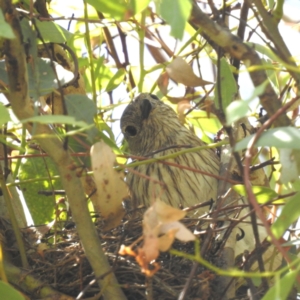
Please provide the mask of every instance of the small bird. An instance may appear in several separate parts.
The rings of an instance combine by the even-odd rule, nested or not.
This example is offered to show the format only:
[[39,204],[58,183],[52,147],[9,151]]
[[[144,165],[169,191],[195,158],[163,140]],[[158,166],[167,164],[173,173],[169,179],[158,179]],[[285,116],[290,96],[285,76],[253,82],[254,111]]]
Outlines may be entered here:
[[[134,167],[134,172],[129,171],[126,179],[135,205],[143,204],[148,207],[157,198],[174,207],[189,207],[212,199],[216,201],[217,193],[217,179],[208,175],[197,173],[192,170],[188,170],[184,167],[200,170],[208,174],[219,175],[219,158],[212,149],[204,149],[196,152],[187,153],[161,161],[157,161],[149,164],[145,164]],[[181,124],[174,110],[156,97],[155,95],[147,93],[142,93],[126,107],[121,118],[121,129],[124,136],[128,143],[130,152],[132,155],[145,157],[149,159],[177,153],[176,152],[192,147],[205,146],[204,142],[200,140],[197,136]],[[199,215],[207,211],[207,207],[202,207],[195,212]]]

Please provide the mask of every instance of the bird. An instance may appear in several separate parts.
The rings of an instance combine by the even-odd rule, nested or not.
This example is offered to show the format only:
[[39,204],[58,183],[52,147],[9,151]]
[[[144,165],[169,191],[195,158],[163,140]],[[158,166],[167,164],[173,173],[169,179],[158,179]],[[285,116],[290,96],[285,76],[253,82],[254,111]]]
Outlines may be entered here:
[[[159,99],[156,95],[148,93],[141,93],[125,108],[120,121],[121,130],[127,142],[130,154],[136,157],[157,158],[167,155],[173,155],[174,157],[166,159],[163,162],[159,161],[152,162],[148,164],[141,164],[129,169],[126,179],[134,205],[143,205],[148,207],[158,198],[162,201],[174,207],[181,208],[190,207],[209,200],[216,200],[217,194],[217,187],[218,181],[214,175],[218,175],[220,162],[218,156],[213,149],[206,148],[193,152],[186,153],[175,156],[177,152],[188,148],[207,145],[202,141],[196,135],[181,123],[175,111],[168,105]],[[206,212],[207,207],[201,207],[193,212],[194,215],[201,215]],[[193,171],[193,168],[206,173],[204,174]]]

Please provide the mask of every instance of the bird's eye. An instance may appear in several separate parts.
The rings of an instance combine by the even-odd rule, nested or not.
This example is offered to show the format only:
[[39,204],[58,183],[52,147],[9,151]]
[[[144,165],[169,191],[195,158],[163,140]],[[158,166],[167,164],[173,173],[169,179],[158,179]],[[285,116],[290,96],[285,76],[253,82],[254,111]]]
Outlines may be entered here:
[[130,136],[132,137],[136,135],[137,134],[137,130],[136,127],[132,126],[127,126],[125,129],[125,133],[126,133]]
[[156,100],[160,100],[159,99],[156,95],[152,94],[150,94],[151,97]]

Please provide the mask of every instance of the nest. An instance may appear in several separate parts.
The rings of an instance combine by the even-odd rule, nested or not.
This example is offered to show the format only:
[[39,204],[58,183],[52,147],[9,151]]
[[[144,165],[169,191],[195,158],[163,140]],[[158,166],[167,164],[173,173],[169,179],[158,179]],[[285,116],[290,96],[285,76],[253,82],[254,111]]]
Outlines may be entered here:
[[[217,287],[217,280],[212,272],[198,265],[195,276],[191,277],[190,273],[193,266],[193,262],[184,258],[175,256],[168,253],[162,253],[157,260],[160,265],[159,271],[149,278],[144,275],[133,257],[117,255],[121,244],[130,245],[142,235],[142,219],[137,217],[133,220],[126,220],[117,228],[105,233],[101,231],[102,224],[97,225],[98,233],[101,239],[103,248],[112,266],[119,283],[128,299],[132,300],[153,299],[159,299],[170,300],[177,299],[187,281],[190,283],[186,299],[219,299],[216,295]],[[68,223],[60,230],[51,230],[41,240],[40,246],[33,246],[32,240],[27,243],[27,251],[32,275],[57,291],[75,298],[82,292],[82,299],[92,297],[99,293],[99,288],[97,284],[91,267],[85,255],[75,228],[74,224]],[[194,255],[194,242],[184,243],[176,241],[171,248]],[[182,220],[192,232],[199,222],[191,219]],[[205,260],[215,263],[218,258],[205,254]],[[12,247],[8,247],[11,251],[11,256],[17,258],[18,254]],[[33,295],[29,295],[30,299],[36,299]],[[0,227],[3,231],[3,223],[0,222]],[[28,230],[25,239],[29,239]],[[54,237],[57,241],[54,247]],[[12,245],[12,240],[7,242]]]

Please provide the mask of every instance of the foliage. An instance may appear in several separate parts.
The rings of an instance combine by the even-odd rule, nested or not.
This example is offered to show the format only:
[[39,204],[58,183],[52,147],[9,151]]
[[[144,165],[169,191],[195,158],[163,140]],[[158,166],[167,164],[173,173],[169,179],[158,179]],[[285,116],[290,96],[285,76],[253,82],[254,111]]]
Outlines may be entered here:
[[[60,204],[70,197],[60,168],[64,160],[55,159],[55,152],[73,154],[68,166],[79,178],[90,170],[89,152],[91,145],[100,140],[104,141],[116,154],[120,169],[124,170],[125,159],[130,158],[126,144],[120,136],[119,119],[124,108],[134,96],[141,92],[152,92],[176,110],[181,121],[207,143],[212,144],[213,137],[219,131],[228,137],[229,150],[236,153],[230,160],[241,167],[236,173],[232,172],[223,177],[234,179],[233,189],[246,200],[267,230],[268,236],[288,264],[292,263],[295,268],[285,269],[287,274],[272,272],[273,286],[262,299],[286,299],[299,278],[296,271],[299,267],[297,226],[300,218],[299,203],[300,180],[299,89],[300,82],[299,57],[292,54],[279,30],[284,25],[289,32],[294,30],[283,11],[282,1],[265,3],[257,0],[243,2],[241,9],[235,9],[238,2],[234,1],[224,7],[218,5],[217,1],[202,5],[190,0],[123,0],[113,1],[97,0],[75,1],[50,1],[45,7],[45,1],[37,1],[31,12],[31,1],[14,2],[14,7],[18,9],[22,34],[22,48],[17,50],[23,53],[26,59],[22,85],[17,88],[13,87],[7,60],[13,54],[7,51],[7,42],[18,39],[18,33],[8,19],[6,1],[0,0],[0,90],[2,94],[0,106],[1,144],[1,162],[12,171],[14,181],[8,187],[19,186],[34,222],[37,225],[58,221],[66,221],[69,217],[67,206]],[[260,159],[269,185],[253,184],[249,165],[258,164]],[[18,88],[27,95],[33,113],[28,113],[28,106],[15,105],[10,95],[11,90],[19,92]],[[236,133],[247,117],[255,128],[245,125],[244,135],[239,137]],[[43,142],[50,145],[54,138],[61,143],[56,149],[45,149]],[[94,190],[85,187],[84,194],[89,197]],[[67,191],[67,198],[57,192],[62,189]],[[262,206],[268,211],[268,215],[260,213]],[[243,150],[246,155],[243,161],[240,156]],[[251,218],[254,233],[257,226]],[[291,256],[290,251],[296,252],[297,256]],[[77,209],[70,203],[72,212]]]

